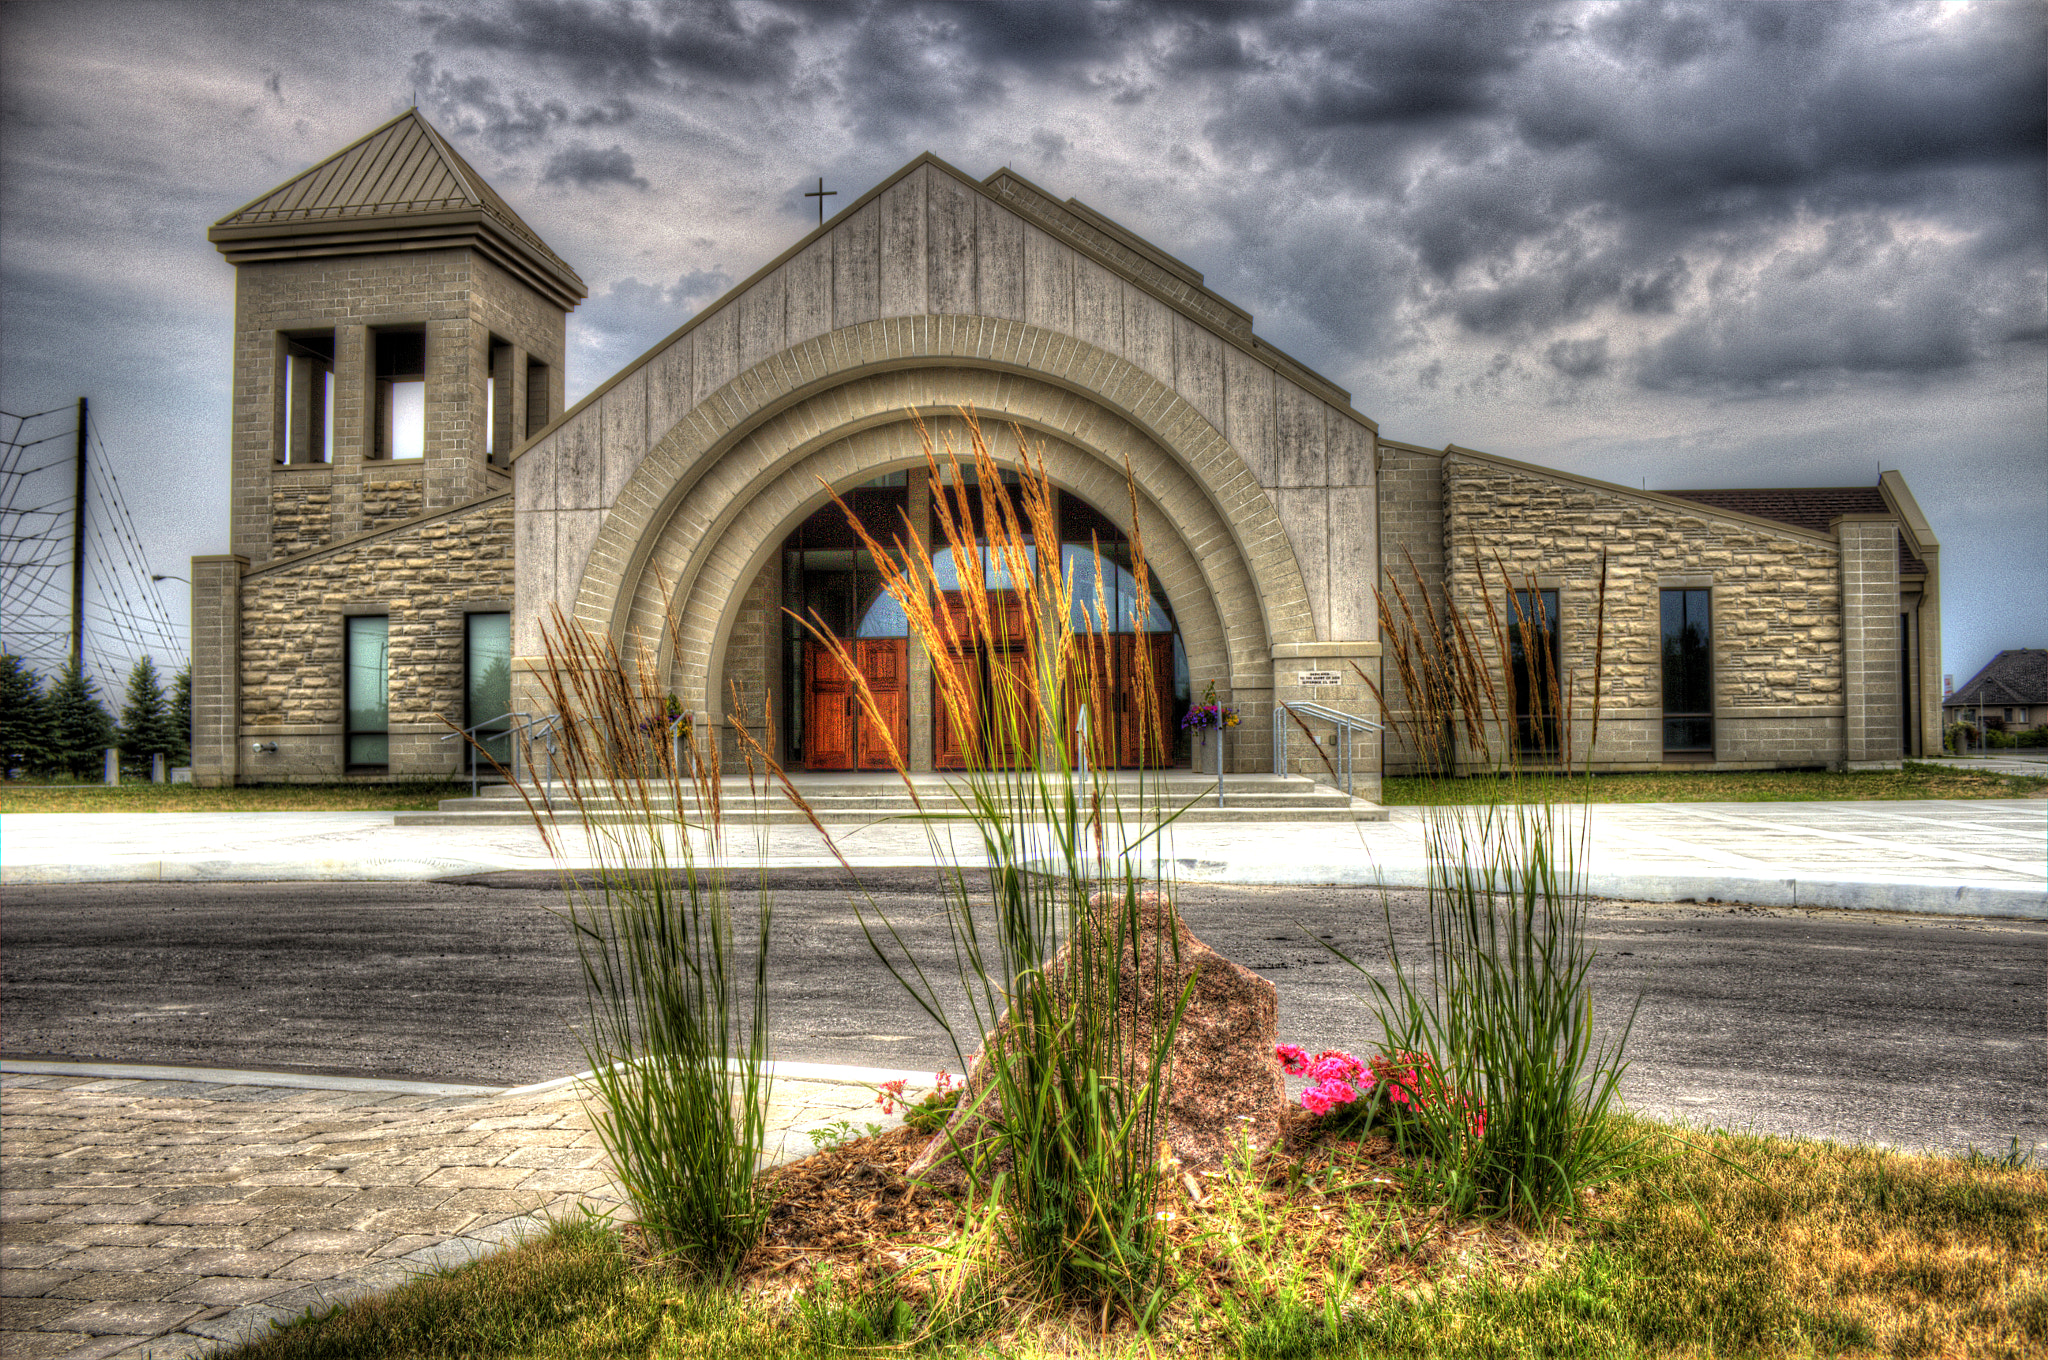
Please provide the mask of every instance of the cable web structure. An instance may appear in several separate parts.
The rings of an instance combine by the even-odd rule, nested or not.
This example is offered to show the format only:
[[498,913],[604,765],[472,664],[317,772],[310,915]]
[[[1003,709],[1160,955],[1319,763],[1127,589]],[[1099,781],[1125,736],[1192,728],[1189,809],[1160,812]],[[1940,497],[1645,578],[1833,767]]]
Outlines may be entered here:
[[0,649],[18,656],[47,680],[63,668],[72,647],[74,566],[81,556],[84,563],[82,656],[105,701],[118,704],[129,668],[147,654],[167,678],[189,659],[184,633],[166,607],[123,494],[113,462],[89,413],[85,421],[87,480],[83,535],[79,535],[75,505],[79,407],[69,406],[28,414],[0,411]]

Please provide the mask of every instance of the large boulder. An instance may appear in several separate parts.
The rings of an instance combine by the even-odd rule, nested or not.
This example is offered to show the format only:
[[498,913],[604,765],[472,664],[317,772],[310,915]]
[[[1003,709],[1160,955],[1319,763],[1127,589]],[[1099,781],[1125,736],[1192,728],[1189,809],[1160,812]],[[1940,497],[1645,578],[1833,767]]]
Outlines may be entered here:
[[[1187,1170],[1218,1170],[1244,1141],[1257,1153],[1279,1140],[1287,1090],[1277,1059],[1277,991],[1273,984],[1227,959],[1195,937],[1156,893],[1145,893],[1139,900],[1136,932],[1143,946],[1136,958],[1126,948],[1118,972],[1118,1000],[1135,1034],[1133,1062],[1140,1065],[1151,1049],[1155,1013],[1172,1006],[1192,974],[1194,986],[1170,1050],[1171,1077],[1166,1139],[1176,1160]],[[988,1093],[991,1076],[984,1049],[971,1061],[960,1109],[906,1173],[942,1185],[965,1179],[951,1150],[972,1148],[989,1133],[989,1121],[1000,1117],[1000,1093]],[[1048,971],[1055,978],[1064,976],[1070,945],[1061,949]],[[1012,1021],[1006,1016],[989,1042],[1005,1043]],[[1159,940],[1173,940],[1162,963],[1156,961]]]

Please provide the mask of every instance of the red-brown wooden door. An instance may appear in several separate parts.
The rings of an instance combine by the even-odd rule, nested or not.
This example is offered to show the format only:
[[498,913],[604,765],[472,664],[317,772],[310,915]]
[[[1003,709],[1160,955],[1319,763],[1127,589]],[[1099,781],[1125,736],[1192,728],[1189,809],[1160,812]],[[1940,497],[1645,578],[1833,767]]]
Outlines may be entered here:
[[813,770],[893,769],[890,742],[899,755],[905,751],[907,730],[907,639],[862,639],[849,644],[885,726],[878,729],[873,718],[864,712],[851,676],[832,650],[814,639],[805,639],[803,767]]
[[804,640],[804,705],[803,766],[812,770],[846,770],[855,767],[855,710],[857,701],[849,673],[834,652],[813,638]]
[[861,639],[854,644],[855,660],[867,682],[868,689],[883,725],[877,726],[874,716],[863,712],[859,715],[856,763],[860,769],[883,770],[895,768],[898,760],[907,760],[907,638]]
[[1030,654],[1019,650],[999,651],[973,649],[948,656],[939,661],[959,678],[954,692],[961,709],[956,715],[942,689],[933,696],[934,767],[944,770],[967,769],[971,761],[977,768],[1003,768],[1031,763],[1035,759],[1038,724],[1038,706]]
[[[1172,676],[1172,637],[1165,634],[1116,634],[1077,637],[1090,651],[1087,682],[1084,686],[1078,664],[1072,690],[1073,702],[1086,702],[1089,707],[1089,761],[1095,768],[1158,768],[1164,764]],[[1149,657],[1150,675],[1140,674],[1139,657]]]

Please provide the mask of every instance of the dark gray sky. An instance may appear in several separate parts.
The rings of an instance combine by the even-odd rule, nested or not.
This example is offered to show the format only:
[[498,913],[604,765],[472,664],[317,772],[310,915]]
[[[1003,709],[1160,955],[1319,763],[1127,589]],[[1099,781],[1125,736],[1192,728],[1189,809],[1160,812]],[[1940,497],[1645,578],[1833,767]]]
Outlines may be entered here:
[[0,6],[0,407],[34,411],[89,395],[158,571],[225,546],[231,271],[203,238],[208,224],[364,133],[413,99],[593,289],[570,321],[572,401],[816,224],[803,192],[822,174],[844,204],[925,149],[979,177],[1005,164],[1122,222],[1205,272],[1210,286],[1254,313],[1259,333],[1342,384],[1389,438],[1464,445],[1651,488],[1872,484],[1881,468],[1902,470],[1943,540],[1945,665],[1960,683],[1999,648],[2048,645],[2048,5],[2013,4],[1029,4],[543,3],[539,0],[279,4],[18,2]]

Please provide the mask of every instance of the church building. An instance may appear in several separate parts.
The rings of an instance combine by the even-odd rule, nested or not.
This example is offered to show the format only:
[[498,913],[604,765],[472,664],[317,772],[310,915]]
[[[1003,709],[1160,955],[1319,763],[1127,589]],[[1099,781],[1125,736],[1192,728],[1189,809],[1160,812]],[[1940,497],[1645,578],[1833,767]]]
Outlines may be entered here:
[[[1821,489],[1642,491],[1460,447],[1427,449],[1385,437],[1345,391],[1256,336],[1252,319],[1164,249],[1006,169],[978,180],[927,154],[898,170],[565,411],[565,326],[584,283],[414,109],[213,225],[208,237],[236,269],[231,516],[227,552],[193,560],[194,779],[201,784],[446,776],[466,767],[454,730],[533,708],[544,623],[556,613],[653,660],[700,733],[728,733],[735,701],[774,718],[780,757],[790,769],[873,769],[880,753],[846,713],[845,679],[791,616],[815,617],[844,640],[889,706],[913,769],[944,770],[969,758],[932,704],[932,658],[908,632],[832,491],[885,543],[933,514],[919,426],[964,448],[968,410],[1009,462],[1021,429],[1057,490],[1063,553],[1099,545],[1104,592],[1135,591],[1131,539],[1142,542],[1153,599],[1122,608],[1121,654],[1153,659],[1167,726],[1209,690],[1243,716],[1224,752],[1229,770],[1273,772],[1275,706],[1308,702],[1389,728],[1348,730],[1359,795],[1415,762],[1366,680],[1406,703],[1382,646],[1376,591],[1422,591],[1480,618],[1489,604],[1542,617],[1553,668],[1588,713],[1598,670],[1597,769],[1875,767],[1940,749],[1939,545],[1901,477]],[[1286,748],[1291,772],[1328,780],[1329,748],[1298,739]],[[1136,756],[1110,735],[1106,764]]]

